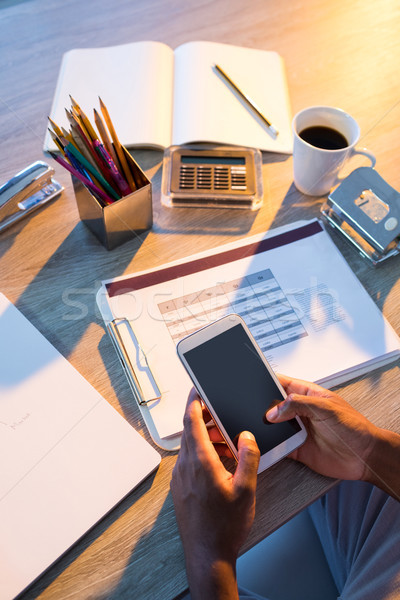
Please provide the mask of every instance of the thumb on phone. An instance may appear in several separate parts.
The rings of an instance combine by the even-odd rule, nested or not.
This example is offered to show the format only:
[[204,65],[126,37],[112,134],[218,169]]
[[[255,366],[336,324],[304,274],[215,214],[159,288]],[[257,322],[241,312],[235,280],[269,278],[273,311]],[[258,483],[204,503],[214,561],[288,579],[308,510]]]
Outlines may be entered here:
[[298,394],[289,394],[284,401],[274,406],[266,412],[265,416],[268,421],[272,423],[276,423],[286,421],[295,418],[296,416],[305,417],[312,419],[320,418],[321,412],[326,412],[318,397],[303,396]]

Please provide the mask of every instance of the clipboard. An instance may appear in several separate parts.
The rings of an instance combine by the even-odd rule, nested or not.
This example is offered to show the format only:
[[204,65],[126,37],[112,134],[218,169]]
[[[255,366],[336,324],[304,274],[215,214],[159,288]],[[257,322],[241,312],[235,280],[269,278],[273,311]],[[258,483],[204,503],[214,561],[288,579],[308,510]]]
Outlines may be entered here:
[[109,333],[118,353],[142,416],[155,443],[165,450],[178,450],[185,407],[192,384],[176,353],[176,345],[181,338],[225,315],[234,312],[242,316],[274,370],[329,387],[341,384],[397,359],[400,354],[400,340],[343,258],[319,220],[301,221],[268,232],[232,242],[158,267],[104,281],[97,295],[97,302]]
[[166,438],[161,438],[159,431],[157,415],[154,419],[155,408],[162,399],[162,394],[148,359],[135,334],[131,321],[125,317],[115,317],[112,312],[104,285],[97,292],[96,301],[103,318],[106,328],[128,381],[131,391],[154,443],[161,448],[168,451],[177,451],[180,447],[180,434]]

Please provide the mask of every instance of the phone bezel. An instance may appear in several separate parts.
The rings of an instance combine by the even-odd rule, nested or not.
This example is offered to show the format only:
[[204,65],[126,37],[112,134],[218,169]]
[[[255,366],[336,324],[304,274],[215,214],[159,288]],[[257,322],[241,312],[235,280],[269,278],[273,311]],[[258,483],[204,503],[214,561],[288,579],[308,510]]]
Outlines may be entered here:
[[[242,326],[254,348],[260,357],[267,370],[277,385],[282,394],[283,399],[287,396],[278,379],[255,340],[243,319],[238,314],[232,314],[227,315],[187,336],[179,341],[177,345],[177,352],[181,361],[188,373],[196,389],[211,415],[216,425],[231,451],[237,462],[238,458],[238,452],[232,440],[231,440],[217,414],[207,397],[200,383],[191,369],[184,356],[186,352],[201,345],[233,327],[239,324]],[[304,425],[299,417],[295,417],[301,428],[300,431],[267,452],[261,456],[258,471],[260,473],[280,460],[289,454],[304,443],[307,437],[307,432]]]

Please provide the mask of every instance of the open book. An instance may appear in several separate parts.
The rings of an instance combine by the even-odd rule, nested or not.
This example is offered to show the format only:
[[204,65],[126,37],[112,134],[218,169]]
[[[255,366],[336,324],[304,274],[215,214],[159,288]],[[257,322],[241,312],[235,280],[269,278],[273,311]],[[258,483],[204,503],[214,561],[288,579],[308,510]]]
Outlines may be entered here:
[[[161,42],[143,41],[111,47],[72,50],[64,54],[50,116],[60,126],[68,127],[64,108],[70,106],[70,94],[91,119],[95,108],[99,107],[99,95],[107,107],[121,142],[126,147],[140,146],[160,149],[189,142],[205,142],[245,146],[281,153],[292,153],[291,114],[283,59],[275,52],[209,42],[189,42],[173,50]],[[239,88],[249,97],[280,133],[275,138],[264,123],[214,69],[214,64],[219,64]],[[48,133],[45,138],[44,151],[57,150]]]

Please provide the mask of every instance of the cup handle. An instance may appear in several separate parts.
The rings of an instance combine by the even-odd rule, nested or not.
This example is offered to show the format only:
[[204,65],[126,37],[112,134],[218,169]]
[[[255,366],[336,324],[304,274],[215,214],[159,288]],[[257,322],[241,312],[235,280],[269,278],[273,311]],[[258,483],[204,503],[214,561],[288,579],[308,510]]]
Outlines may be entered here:
[[374,155],[369,151],[365,148],[354,148],[350,156],[352,156],[356,154],[360,154],[366,156],[371,162],[371,167],[374,167],[376,163],[376,159]]
[[[374,155],[369,151],[365,148],[354,148],[348,156],[346,162],[353,156],[357,154],[359,154],[367,157],[371,162],[371,167],[373,168],[374,167],[376,163],[376,159]],[[342,182],[345,178],[340,176],[340,170],[335,181],[334,186],[336,186]]]

